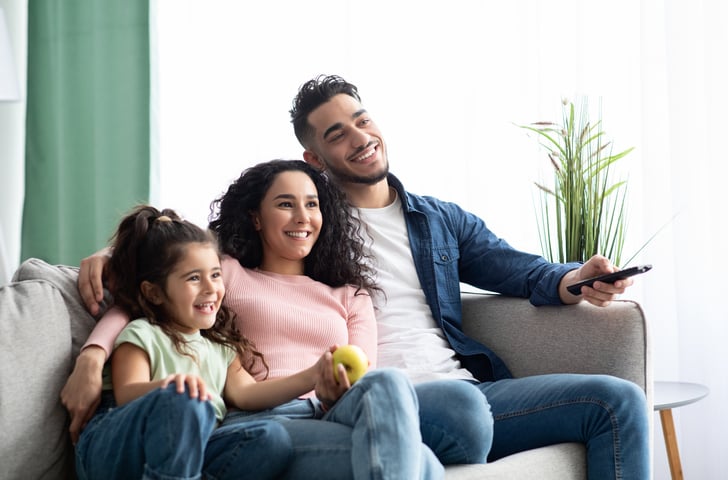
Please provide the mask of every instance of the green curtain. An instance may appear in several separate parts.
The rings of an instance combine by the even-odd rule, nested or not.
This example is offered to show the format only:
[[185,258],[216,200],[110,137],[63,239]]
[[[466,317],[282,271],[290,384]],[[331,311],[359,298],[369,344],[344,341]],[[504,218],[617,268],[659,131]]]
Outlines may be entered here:
[[25,194],[21,254],[22,259],[37,257],[56,264],[78,265],[82,258],[106,245],[121,216],[137,203],[149,201],[150,130],[149,0],[28,0],[28,65]]

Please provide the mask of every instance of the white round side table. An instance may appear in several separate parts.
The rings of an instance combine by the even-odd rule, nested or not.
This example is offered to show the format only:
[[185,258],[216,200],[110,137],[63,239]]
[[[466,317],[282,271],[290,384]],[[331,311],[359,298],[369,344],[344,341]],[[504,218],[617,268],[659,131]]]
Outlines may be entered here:
[[709,394],[709,390],[707,386],[695,383],[672,381],[654,381],[654,410],[659,412],[672,480],[682,480],[683,476],[673,418],[672,409],[697,402]]

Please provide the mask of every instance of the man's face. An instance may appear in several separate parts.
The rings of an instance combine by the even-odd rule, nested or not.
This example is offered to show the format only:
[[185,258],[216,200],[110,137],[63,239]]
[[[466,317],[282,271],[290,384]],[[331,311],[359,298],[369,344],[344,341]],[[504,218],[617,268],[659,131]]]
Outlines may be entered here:
[[340,184],[351,183],[369,185],[375,184],[386,178],[388,171],[388,162],[385,145],[381,133],[369,114],[355,98],[345,94],[339,94],[317,108],[309,115],[308,121],[315,131],[313,140],[304,154],[304,158],[315,167],[325,169],[329,176]]

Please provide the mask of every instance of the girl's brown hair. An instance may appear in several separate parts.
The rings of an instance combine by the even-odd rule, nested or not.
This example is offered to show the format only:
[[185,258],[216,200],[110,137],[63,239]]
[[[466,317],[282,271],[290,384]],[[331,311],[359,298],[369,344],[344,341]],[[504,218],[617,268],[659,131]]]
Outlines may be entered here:
[[[147,281],[157,286],[166,293],[166,279],[184,255],[188,246],[194,243],[209,244],[217,248],[217,243],[213,233],[180,218],[173,210],[165,209],[161,211],[149,205],[139,205],[122,219],[112,239],[113,254],[107,266],[110,289],[114,296],[115,304],[124,310],[132,319],[144,317],[152,324],[160,327],[172,340],[178,352],[184,355],[191,355],[185,347],[186,341],[179,332],[173,328],[163,305],[156,305],[145,298],[141,291],[142,282]],[[253,343],[241,335],[234,322],[234,314],[224,306],[220,307],[213,327],[201,331],[201,335],[213,342],[227,346],[236,351],[244,367],[250,371],[258,360],[269,370],[262,354],[256,350]]]

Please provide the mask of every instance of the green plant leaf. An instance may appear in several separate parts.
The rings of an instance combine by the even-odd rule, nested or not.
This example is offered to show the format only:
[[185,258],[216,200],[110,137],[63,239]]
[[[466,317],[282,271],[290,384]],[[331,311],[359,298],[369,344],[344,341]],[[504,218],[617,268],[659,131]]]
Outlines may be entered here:
[[583,97],[577,108],[574,102],[563,103],[561,124],[543,121],[519,126],[527,131],[535,133],[553,168],[552,186],[542,182],[536,183],[538,203],[537,214],[539,239],[544,257],[552,261],[585,261],[596,253],[606,256],[619,266],[626,233],[627,180],[615,179],[613,169],[615,163],[633,151],[633,147],[615,154],[611,152],[611,141],[605,140],[601,117],[594,122],[590,121],[587,99]]

